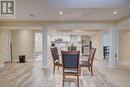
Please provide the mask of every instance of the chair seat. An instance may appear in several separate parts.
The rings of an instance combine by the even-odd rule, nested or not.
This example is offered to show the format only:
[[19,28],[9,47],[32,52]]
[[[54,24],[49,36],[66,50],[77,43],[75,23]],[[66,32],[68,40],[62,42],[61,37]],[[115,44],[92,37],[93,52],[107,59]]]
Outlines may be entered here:
[[76,70],[64,70],[64,73],[67,74],[78,74],[78,71]]
[[84,67],[92,65],[87,61],[81,61],[80,64],[81,67]]

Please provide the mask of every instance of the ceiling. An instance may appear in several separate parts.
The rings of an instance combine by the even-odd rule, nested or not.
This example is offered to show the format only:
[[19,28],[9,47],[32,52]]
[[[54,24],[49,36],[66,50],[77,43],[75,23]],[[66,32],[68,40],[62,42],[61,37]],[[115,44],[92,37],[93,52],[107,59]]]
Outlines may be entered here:
[[[0,28],[5,29],[9,28],[14,29],[23,29],[27,28],[31,29],[33,24],[33,29],[40,29],[42,28],[38,26],[44,26],[44,23],[49,24],[49,29],[69,29],[67,30],[76,29],[92,29],[96,30],[101,29],[107,29],[114,24],[119,22],[119,27],[122,28],[130,29],[130,8],[127,7],[130,5],[130,0],[15,0],[15,18],[9,18],[11,19],[5,18],[0,18],[0,20],[7,20],[6,22],[0,22],[0,25],[4,25],[2,26],[4,27],[0,26]],[[61,11],[64,13],[60,15],[59,12]],[[113,14],[114,11],[117,11],[117,14]],[[12,21],[15,21],[13,25]],[[126,19],[125,22],[122,20]],[[10,23],[8,20],[11,20]],[[29,24],[29,28],[28,26]]]
[[[130,10],[128,7],[129,4],[130,6],[130,0],[15,0],[15,6],[16,4],[15,10],[16,8],[15,13],[16,13],[15,18],[12,19],[19,20],[42,20],[46,21],[58,20],[62,21],[71,20],[78,20],[97,21],[113,21],[118,20],[127,16],[130,15]],[[115,16],[113,13],[116,9],[117,13]],[[59,11],[62,11],[63,13],[61,16],[59,13]]]
[[56,7],[59,8],[108,8],[106,7],[110,8],[108,7],[112,8],[110,7],[116,7],[114,8],[122,6],[129,5],[129,0],[47,0],[49,5],[50,6],[56,8]]

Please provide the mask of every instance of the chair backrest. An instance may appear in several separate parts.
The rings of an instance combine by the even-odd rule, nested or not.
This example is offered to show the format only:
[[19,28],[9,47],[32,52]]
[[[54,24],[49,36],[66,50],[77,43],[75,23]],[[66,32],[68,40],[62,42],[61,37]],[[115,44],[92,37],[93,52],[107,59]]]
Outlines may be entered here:
[[93,64],[94,56],[95,56],[96,48],[91,48],[90,51],[90,55],[88,60],[90,64]]
[[79,64],[79,59],[80,51],[61,51],[62,56],[62,60],[63,68],[78,68]]
[[57,47],[52,47],[54,48],[49,48],[51,49],[52,57],[54,61],[57,60],[59,60],[59,57]]

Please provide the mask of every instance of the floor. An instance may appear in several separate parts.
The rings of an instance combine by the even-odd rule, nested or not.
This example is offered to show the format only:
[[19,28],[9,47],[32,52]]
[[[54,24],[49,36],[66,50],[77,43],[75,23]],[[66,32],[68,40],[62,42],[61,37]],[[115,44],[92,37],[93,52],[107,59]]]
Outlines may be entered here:
[[116,87],[130,87],[130,64],[119,64],[115,67],[117,68],[109,68],[107,62],[106,61],[96,60],[95,59],[95,64],[96,68],[110,80],[115,84],[118,86]]
[[[39,61],[35,61],[23,63],[7,63],[4,67],[0,69],[0,87],[62,87],[62,67],[58,72],[57,67],[54,75],[52,72],[52,65],[53,64],[49,63],[50,68],[44,69],[42,67],[42,63],[39,59]],[[99,71],[98,68],[94,67],[94,74],[93,78],[86,68],[82,68],[80,79],[80,87],[118,87],[117,85],[104,74]],[[65,87],[76,87],[76,78],[74,77],[69,77],[65,79]]]

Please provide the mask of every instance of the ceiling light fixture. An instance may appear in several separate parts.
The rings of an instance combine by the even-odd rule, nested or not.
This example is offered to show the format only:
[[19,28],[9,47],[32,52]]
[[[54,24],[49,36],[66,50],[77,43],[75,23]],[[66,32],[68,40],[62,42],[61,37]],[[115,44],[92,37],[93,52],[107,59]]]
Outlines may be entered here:
[[117,11],[114,11],[113,14],[117,14]]
[[113,13],[115,15],[119,13],[119,10],[114,10]]
[[61,15],[64,13],[61,11],[58,13]]
[[130,9],[130,5],[128,5],[129,10]]
[[28,15],[31,17],[35,17],[35,15],[33,14]]

